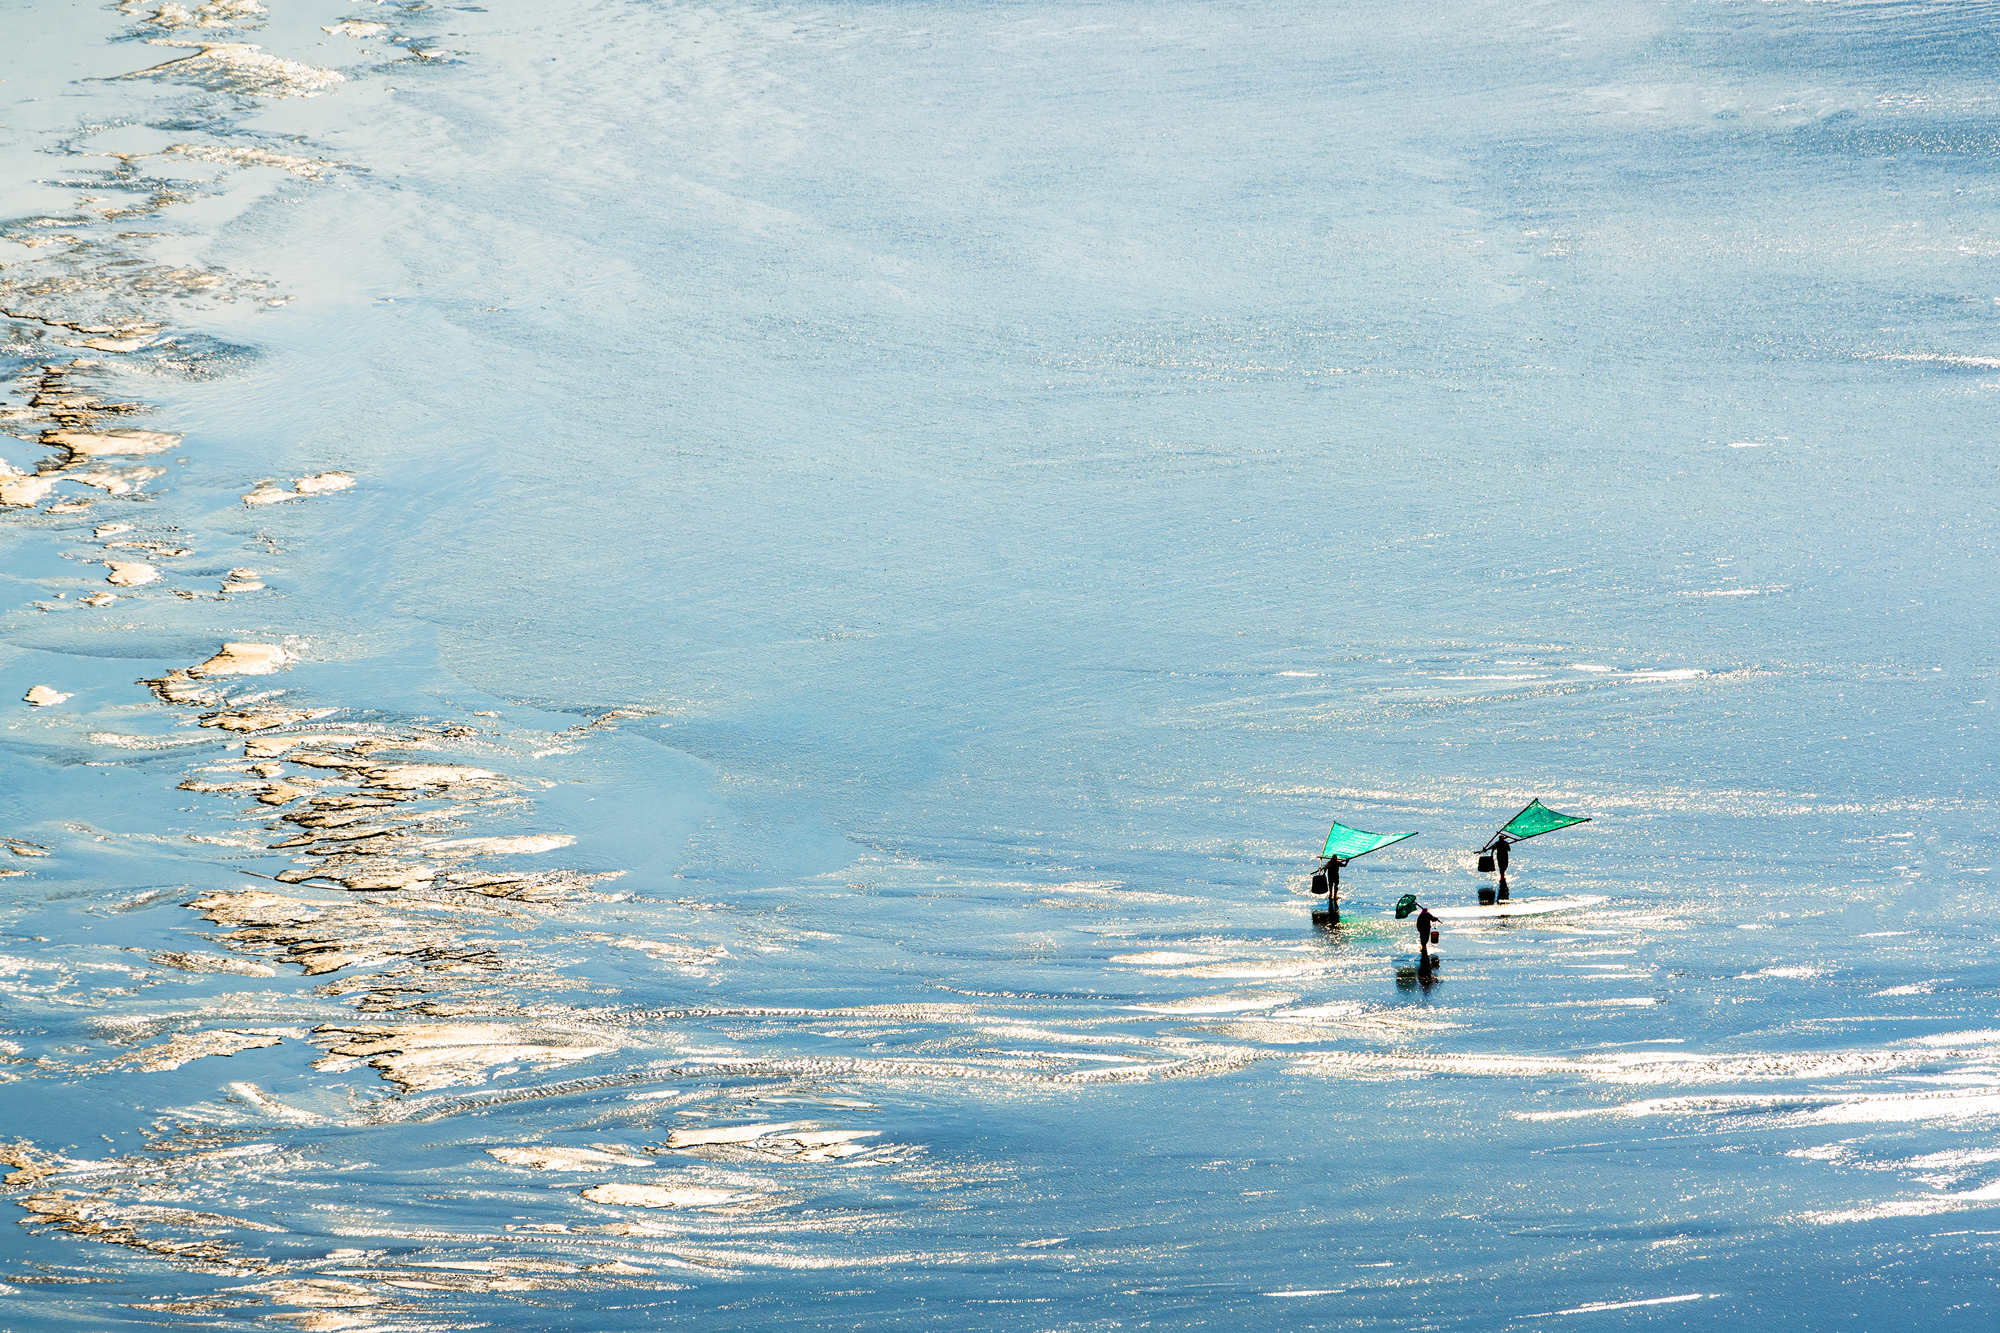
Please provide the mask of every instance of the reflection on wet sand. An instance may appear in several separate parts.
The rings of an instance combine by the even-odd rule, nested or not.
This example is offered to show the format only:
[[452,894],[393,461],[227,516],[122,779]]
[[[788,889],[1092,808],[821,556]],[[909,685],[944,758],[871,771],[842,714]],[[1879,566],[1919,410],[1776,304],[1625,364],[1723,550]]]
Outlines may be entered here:
[[[49,1287],[137,1273],[162,1293],[130,1308],[185,1324],[248,1320],[312,1330],[405,1327],[490,1309],[473,1298],[614,1292],[621,1307],[748,1273],[934,1266],[1012,1272],[1037,1240],[916,1245],[927,1220],[989,1204],[1013,1165],[923,1105],[1106,1104],[1138,1090],[1276,1084],[1308,1101],[1333,1084],[1497,1088],[1512,1127],[1635,1122],[1807,1132],[1862,1123],[1980,1125],[2000,1104],[1992,1042],[1977,1032],[1847,1039],[1801,1054],[1782,1030],[1701,1048],[1692,985],[1638,954],[1692,928],[1624,883],[1600,884],[1577,919],[1455,931],[1447,963],[1420,970],[1385,930],[1314,936],[1299,892],[1248,907],[1174,875],[1134,884],[1109,868],[998,848],[984,877],[965,860],[890,855],[810,886],[811,914],[662,895],[660,866],[603,866],[590,829],[552,799],[566,757],[653,724],[641,708],[597,708],[559,732],[478,709],[415,717],[315,644],[317,588],[270,560],[276,544],[228,525],[365,511],[378,481],[336,454],[238,460],[198,498],[189,476],[220,465],[197,430],[159,404],[253,363],[255,352],[198,333],[207,310],[286,303],[266,278],[155,257],[146,234],[115,230],[211,199],[258,171],[300,194],[380,188],[366,166],[286,136],[257,137],[238,101],[332,95],[350,76],[230,37],[262,22],[256,0],[122,5],[136,36],[177,52],[117,78],[197,99],[157,130],[155,151],[99,152],[81,130],[62,150],[74,203],[5,224],[23,256],[0,271],[14,398],[1,412],[0,506],[23,548],[76,569],[35,578],[34,623],[145,637],[149,676],[104,703],[55,673],[23,696],[63,767],[127,785],[133,808],[164,791],[196,831],[104,832],[67,822],[44,844],[9,838],[6,875],[116,847],[108,921],[158,902],[173,924],[102,945],[32,936],[0,977],[40,1044],[0,1048],[0,1077],[175,1108],[137,1116],[145,1147],[88,1159],[54,1125],[1,1148],[6,1190],[29,1230],[77,1244]],[[1888,1173],[1932,1193],[1800,1213],[1815,1226],[1994,1206],[1977,1153],[1879,1153],[1842,1143],[1795,1150],[1826,1172]],[[914,944],[869,934],[871,892],[973,899],[975,915]],[[1551,674],[1439,675],[1455,658],[1383,671],[1379,692],[1459,709],[1475,697],[1433,681],[1547,682]],[[416,63],[437,58],[393,29],[418,22],[415,8],[319,27]],[[1809,965],[1745,966],[1713,985],[1732,1003],[1828,975]],[[1724,671],[1593,669],[1563,692],[1726,678]],[[1492,978],[1584,978],[1535,1001],[1544,1026],[1521,1025]],[[1650,789],[1677,810],[1775,809],[1770,793]],[[1249,693],[1209,709],[1209,723],[1329,706],[1320,694],[1281,703]],[[1463,795],[1369,786],[1357,798],[1411,804]],[[1338,789],[1245,783],[1241,789],[1320,802]],[[212,621],[145,622],[190,602]],[[1690,1042],[1687,1050],[1614,1050],[1627,1041]],[[1239,843],[1224,859],[1289,855]],[[1869,996],[1930,995],[1933,979]]]

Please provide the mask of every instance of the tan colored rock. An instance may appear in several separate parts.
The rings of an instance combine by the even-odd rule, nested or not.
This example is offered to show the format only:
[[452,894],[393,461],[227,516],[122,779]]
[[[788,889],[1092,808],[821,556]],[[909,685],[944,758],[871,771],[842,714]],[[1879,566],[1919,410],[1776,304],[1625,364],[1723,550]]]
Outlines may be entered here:
[[244,504],[255,506],[272,504],[350,488],[355,484],[355,478],[350,474],[334,470],[299,478],[293,482],[293,488],[284,487],[269,479],[261,480],[255,484],[252,491],[242,496]]
[[259,147],[180,144],[163,149],[163,154],[231,166],[265,166],[274,167],[309,180],[318,180],[343,163],[280,153]]
[[217,728],[236,733],[260,731],[273,727],[309,720],[328,715],[339,710],[330,708],[308,710],[273,708],[248,708],[206,715],[200,719],[200,725],[205,728]]
[[383,1305],[388,1300],[357,1284],[338,1280],[308,1278],[275,1281],[244,1288],[264,1295],[274,1304],[306,1307],[365,1308]]
[[[192,10],[178,0],[164,0],[145,21],[159,27],[171,29],[186,27],[214,29],[232,26],[238,21],[268,13],[257,0],[212,0]],[[123,12],[132,13],[135,0],[122,0],[119,7]]]
[[399,891],[431,882],[436,876],[436,868],[421,863],[395,862],[379,856],[360,857],[354,864],[322,866],[322,877],[336,879],[350,891],[361,892]]
[[34,706],[41,707],[59,704],[70,698],[72,694],[59,692],[46,685],[38,685],[28,690],[23,699]]
[[186,905],[206,915],[215,924],[233,926],[262,926],[291,925],[319,918],[326,911],[322,904],[259,890],[226,891],[217,890],[200,893]]
[[123,495],[131,492],[135,484],[164,475],[164,468],[129,468],[114,472],[99,470],[84,472],[63,472],[57,479],[71,481],[103,490],[109,495]]
[[101,608],[113,604],[117,599],[114,594],[99,592],[80,599],[82,604],[96,608]]
[[48,476],[13,476],[0,482],[0,505],[15,507],[34,507],[54,489],[56,479]]
[[142,1071],[156,1072],[174,1069],[197,1059],[212,1055],[230,1056],[247,1050],[279,1045],[285,1038],[302,1039],[307,1035],[304,1028],[256,1028],[252,1029],[227,1029],[177,1034],[164,1043],[113,1058],[109,1065],[133,1063]]
[[109,572],[106,581],[118,586],[139,586],[155,582],[161,577],[160,572],[155,566],[144,562],[104,562]]
[[383,1328],[383,1323],[377,1316],[342,1313],[329,1310],[316,1310],[299,1312],[276,1312],[263,1317],[265,1321],[288,1326],[303,1333],[348,1333],[352,1330],[371,1330]]
[[304,495],[328,493],[349,488],[355,484],[355,479],[351,474],[337,471],[328,471],[296,479],[294,485],[297,492]]
[[519,854],[535,854],[573,845],[577,839],[569,835],[526,835],[448,839],[424,844],[424,853],[457,856]]
[[278,971],[268,964],[216,955],[198,954],[177,951],[156,953],[150,956],[150,961],[156,965],[194,973],[215,973],[261,977],[275,977]]
[[727,1144],[746,1143],[762,1138],[785,1136],[796,1131],[806,1131],[818,1128],[817,1121],[795,1121],[719,1127],[676,1129],[670,1133],[666,1147],[673,1149],[709,1144]]
[[290,665],[296,660],[292,654],[278,645],[255,643],[226,643],[215,656],[189,670],[191,674],[203,677],[257,675],[270,674]]
[[[289,735],[252,738],[246,742],[246,758],[265,758],[276,757],[302,745],[341,748],[374,739],[370,736],[360,735],[313,734],[294,736]],[[329,758],[325,764],[309,764],[316,767],[348,767],[359,761],[336,761]],[[308,763],[313,756],[299,756],[295,762]]]
[[27,1188],[47,1177],[67,1169],[72,1164],[62,1158],[47,1154],[35,1148],[30,1142],[23,1140],[12,1144],[0,1145],[0,1164],[17,1168],[4,1178],[4,1185],[11,1189]]
[[218,691],[204,687],[193,681],[186,669],[176,669],[159,678],[141,680],[164,702],[180,705],[214,706],[222,703],[222,696]]
[[162,452],[177,446],[183,438],[181,434],[124,428],[97,432],[54,430],[43,432],[41,443],[65,447],[73,460],[110,456],[141,455]]
[[235,1245],[212,1240],[157,1239],[146,1234],[144,1228],[161,1225],[214,1233],[234,1229],[279,1233],[283,1228],[246,1219],[165,1206],[149,1202],[125,1203],[105,1194],[73,1195],[68,1191],[56,1190],[17,1199],[34,1224],[60,1230],[91,1240],[121,1245],[166,1256],[178,1262],[256,1269],[269,1261],[238,1256]]
[[600,880],[616,877],[623,872],[594,875],[580,875],[573,871],[560,870],[526,874],[454,875],[448,880],[440,880],[444,887],[473,892],[485,897],[535,902],[550,902],[591,894],[590,885]]
[[617,1165],[654,1166],[652,1159],[598,1149],[551,1146],[487,1148],[489,1155],[507,1164],[536,1170],[603,1171]]
[[411,789],[497,781],[499,776],[487,770],[464,766],[436,765],[400,765],[367,769],[368,785],[391,789]]
[[328,1058],[351,1057],[362,1059],[403,1091],[423,1091],[481,1080],[487,1067],[505,1064],[557,1065],[615,1051],[618,1043],[607,1033],[524,1024],[494,1023],[453,1024],[433,1023],[392,1026],[327,1025],[316,1030],[317,1035],[334,1038]]
[[187,555],[193,553],[191,548],[171,544],[166,542],[142,540],[108,540],[104,544],[106,550],[136,550],[143,551],[154,558],[173,558]]
[[247,780],[213,783],[190,777],[177,784],[178,790],[210,794],[255,794],[267,790],[270,784],[263,781]]
[[708,1207],[735,1202],[756,1196],[750,1192],[688,1186],[662,1186],[615,1183],[591,1187],[580,1192],[586,1200],[603,1204],[652,1208]]
[[371,818],[383,811],[393,809],[402,798],[383,795],[353,795],[331,794],[315,798],[313,819],[344,819]]
[[[358,770],[368,767],[368,761],[351,756],[315,752],[311,753],[294,753],[290,755],[291,761],[302,766],[346,770]],[[278,738],[273,738],[274,745]]]
[[245,43],[188,43],[152,38],[157,45],[199,45],[198,52],[128,74],[111,76],[119,79],[180,77],[215,91],[231,91],[263,97],[312,96],[345,79],[342,74],[269,54],[256,45]]

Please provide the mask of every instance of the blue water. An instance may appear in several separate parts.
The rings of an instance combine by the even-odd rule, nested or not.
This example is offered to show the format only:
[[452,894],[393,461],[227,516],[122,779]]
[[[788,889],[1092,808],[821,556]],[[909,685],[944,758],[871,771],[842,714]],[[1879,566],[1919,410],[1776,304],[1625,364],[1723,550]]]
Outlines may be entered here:
[[[1992,6],[1893,3],[977,4],[418,6],[271,2],[256,29],[168,29],[107,7],[17,5],[0,154],[10,201],[0,254],[10,376],[85,356],[78,378],[151,411],[109,424],[184,433],[160,477],[78,514],[8,509],[2,694],[47,683],[73,698],[11,716],[2,834],[48,850],[5,867],[6,1136],[18,1141],[5,1327],[405,1328],[529,1321],[538,1327],[1359,1328],[1973,1326],[2000,1307],[2000,1026],[1993,904],[1994,321]],[[295,665],[226,684],[233,702],[343,710],[287,729],[424,739],[395,762],[475,765],[501,776],[438,816],[443,837],[561,834],[572,844],[489,864],[590,875],[526,903],[435,882],[385,894],[261,880],[297,865],[275,806],[177,785],[249,779],[230,737],[132,682],[207,659],[226,640],[285,645]],[[1475,848],[1531,797],[1593,819],[1516,851],[1515,898],[1580,904],[1505,923],[1447,915],[1435,973],[1389,904],[1472,905]],[[321,974],[182,905],[245,888],[293,895],[355,963]],[[310,96],[255,96],[239,70],[114,80],[181,53],[158,38],[241,41],[347,78]],[[1417,836],[1349,867],[1341,931],[1313,927],[1304,877],[1332,819]],[[405,1085],[329,1050],[350,1027],[496,1049]],[[111,522],[171,545],[160,581],[86,610]],[[276,1042],[142,1070],[163,1042],[254,1028]],[[268,507],[241,503],[254,483],[340,469],[354,487]],[[156,320],[169,340],[115,353],[63,346],[116,319]],[[145,267],[214,270],[221,287],[132,290]],[[303,175],[213,155],[242,147],[341,164]],[[607,1184],[701,1191],[662,1207],[583,1196]],[[47,421],[21,418],[0,455],[32,471]],[[137,221],[78,211],[162,195]],[[268,782],[347,774],[278,759]],[[268,587],[216,595],[237,566]],[[766,1122],[762,1139],[689,1140]]]

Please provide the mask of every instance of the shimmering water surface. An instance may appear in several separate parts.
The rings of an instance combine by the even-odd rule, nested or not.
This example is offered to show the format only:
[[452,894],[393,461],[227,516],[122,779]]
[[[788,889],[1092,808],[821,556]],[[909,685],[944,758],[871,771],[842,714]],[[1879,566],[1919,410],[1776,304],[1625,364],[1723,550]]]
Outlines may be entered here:
[[[524,5],[15,3],[4,11],[4,646],[5,709],[4,1116],[6,1329],[1017,1328],[1977,1327],[2000,1307],[2000,971],[1994,956],[1993,569],[2000,373],[1994,5],[1854,3]],[[1510,921],[1447,918],[1439,968],[1420,976],[1395,898],[1471,905],[1474,847],[1533,796],[1594,820],[1518,850],[1516,897],[1580,904]],[[1304,875],[1331,819],[1419,836],[1351,866],[1341,930],[1313,927]]]

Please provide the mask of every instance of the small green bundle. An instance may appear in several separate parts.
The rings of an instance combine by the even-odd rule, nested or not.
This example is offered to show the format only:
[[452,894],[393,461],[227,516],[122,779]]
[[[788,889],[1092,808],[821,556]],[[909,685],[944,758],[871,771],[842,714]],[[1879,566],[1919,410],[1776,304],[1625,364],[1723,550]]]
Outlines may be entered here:
[[1395,913],[1396,919],[1401,920],[1406,918],[1418,909],[1418,902],[1413,894],[1406,894],[1397,900],[1395,907]]

